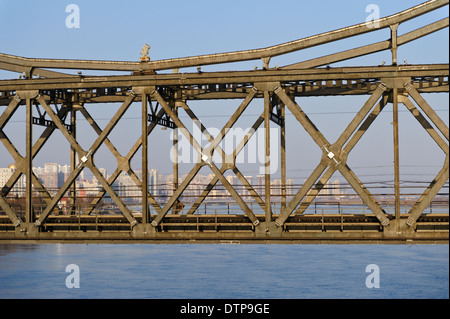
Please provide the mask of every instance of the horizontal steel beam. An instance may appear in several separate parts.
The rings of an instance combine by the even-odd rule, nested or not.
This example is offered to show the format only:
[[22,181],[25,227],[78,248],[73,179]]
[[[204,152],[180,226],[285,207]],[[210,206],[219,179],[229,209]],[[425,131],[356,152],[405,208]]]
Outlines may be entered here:
[[[390,49],[391,45],[391,41],[389,40],[380,42],[337,53],[289,65],[282,67],[282,69],[293,69],[312,68],[326,65],[339,62],[358,57]],[[435,32],[443,29],[449,26],[449,18],[445,18],[428,25],[398,37],[397,42],[397,46],[403,45]]]
[[[321,96],[371,95],[376,88],[380,84],[380,80],[365,81],[363,78],[359,80],[350,80],[346,82],[342,80],[334,81],[326,81],[325,85],[322,81],[299,81],[283,83],[289,91],[289,94],[294,97]],[[123,103],[131,92],[133,88],[121,88],[114,94],[104,95],[104,89],[89,88],[78,92],[73,93],[66,89],[62,90],[56,89],[43,91],[46,101],[53,103],[62,104],[69,102],[74,103]],[[240,84],[228,84],[217,90],[208,85],[182,85],[166,87],[177,92],[182,100],[209,100],[232,99],[244,99],[252,89],[252,85],[248,83]],[[449,92],[449,84],[445,77],[414,77],[410,84],[420,93],[442,93]],[[8,105],[15,96],[15,91],[0,91],[0,105]],[[263,98],[263,93],[257,93],[255,98]],[[135,101],[139,103],[142,99],[138,96]],[[24,105],[23,101],[18,103]]]
[[[271,231],[267,232],[253,226],[244,215],[218,215],[211,214],[207,215],[167,215],[158,227],[161,231],[151,231],[151,227],[139,229],[137,226],[132,229],[126,219],[122,216],[50,216],[47,224],[37,233],[30,233],[14,231],[0,230],[0,243],[35,242],[63,242],[116,243],[120,241],[131,243],[221,243],[226,244],[249,243],[278,243],[282,244],[297,243],[309,243],[344,244],[356,243],[367,244],[372,243],[385,244],[410,244],[419,243],[448,244],[449,239],[448,226],[448,215],[440,214],[430,214],[420,217],[416,226],[417,232],[405,232],[390,234],[381,228],[374,215],[314,215],[294,216],[289,218],[282,231],[276,232]],[[0,218],[0,228],[13,227],[9,218]],[[264,215],[256,215],[259,219],[264,220]],[[141,217],[135,216],[139,222]]]
[[328,43],[367,33],[382,29],[411,20],[422,15],[440,8],[449,4],[449,0],[431,0],[393,15],[375,20],[375,21],[362,23],[289,42],[264,48],[231,52],[188,57],[146,62],[103,61],[85,60],[51,59],[34,59],[14,56],[0,53],[0,62],[36,68],[79,69],[109,70],[120,71],[162,70],[187,67],[264,59],[281,55]]
[[226,72],[167,74],[128,76],[104,76],[78,77],[58,79],[0,80],[0,91],[31,90],[69,90],[77,90],[97,88],[121,88],[155,86],[169,86],[214,84],[218,85],[223,84],[241,83],[272,82],[313,81],[330,81],[372,79],[404,77],[449,77],[449,64],[425,64],[423,65],[381,66],[363,67],[326,68],[316,69],[284,70],[244,71]]

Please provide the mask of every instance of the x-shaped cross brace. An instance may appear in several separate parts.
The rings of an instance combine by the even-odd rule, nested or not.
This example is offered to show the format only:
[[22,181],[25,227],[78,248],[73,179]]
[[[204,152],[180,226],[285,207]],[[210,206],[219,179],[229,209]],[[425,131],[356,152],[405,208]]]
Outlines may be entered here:
[[[21,176],[22,174],[26,174],[26,159],[21,155],[8,138],[2,129],[18,108],[21,98],[20,96],[21,92],[16,92],[16,95],[4,112],[0,118],[0,134],[1,140],[14,159],[16,164],[16,169],[12,175],[3,187],[0,193],[0,206],[7,214],[15,226],[19,225],[21,221],[20,220],[4,198],[14,186]],[[31,153],[33,159],[48,140],[56,128],[52,127],[47,127],[33,146]],[[35,174],[32,171],[32,182],[37,191],[43,195],[43,199],[48,203],[52,200],[50,195]],[[68,107],[62,107],[58,112],[58,117],[63,118],[68,112]],[[33,97],[38,96],[36,91]]]
[[[237,156],[242,150],[263,122],[265,120],[262,113],[261,116],[257,119],[249,132],[245,135],[243,139],[233,152],[231,161],[227,161],[227,165],[223,165],[220,172],[225,173],[229,169],[231,169],[251,195],[261,207],[263,210],[265,206],[264,202],[256,191],[240,171],[235,164]],[[196,201],[192,206],[188,212],[188,214],[193,214],[212,190],[219,180],[218,176],[214,176],[213,178],[200,195]],[[211,136],[201,124],[201,129],[205,134],[209,141],[211,142],[214,140]],[[190,116],[193,120],[197,118],[190,114],[190,109],[186,110]],[[219,151],[224,152],[219,148],[218,146]]]
[[411,113],[418,121],[446,155],[444,166],[410,210],[406,225],[413,226],[425,209],[431,202],[435,196],[444,185],[449,178],[449,147],[448,143],[449,139],[449,129],[445,124],[418,92],[411,83],[405,83],[404,86],[409,95],[413,98],[422,110],[431,120],[442,134],[447,141],[447,144],[444,140],[414,105],[408,97],[404,96],[399,96],[399,102],[403,103]]
[[151,93],[152,98],[155,98],[174,122],[175,124],[182,133],[189,141],[194,148],[199,154],[200,160],[189,173],[162,210],[153,220],[151,224],[156,227],[161,221],[179,197],[196,175],[202,166],[207,165],[211,168],[212,171],[230,193],[250,220],[254,226],[257,226],[260,222],[244,201],[230,184],[223,174],[223,170],[219,169],[213,161],[213,152],[224,138],[229,129],[232,127],[237,120],[239,116],[246,108],[256,94],[258,90],[252,90],[229,121],[227,123],[221,131],[219,135],[214,139],[206,149],[203,149],[199,143],[194,138],[185,126],[159,93],[156,90]]
[[132,215],[131,211],[127,208],[116,194],[103,175],[99,171],[95,165],[93,160],[93,156],[112,130],[135,99],[135,95],[133,92],[125,101],[110,121],[102,132],[94,142],[88,152],[83,150],[72,135],[68,131],[61,121],[53,111],[47,104],[42,96],[38,95],[36,99],[44,109],[68,141],[72,147],[77,153],[80,160],[79,164],[71,173],[67,180],[59,190],[45,210],[35,222],[35,226],[40,226],[46,219],[60,199],[79,175],[84,167],[88,167],[103,187],[133,227],[137,222],[136,220]]
[[[117,178],[122,170],[123,171],[127,172],[137,186],[139,187],[142,185],[142,181],[138,177],[132,169],[130,165],[130,159],[135,153],[133,150],[136,146],[132,149],[132,152],[125,157],[123,157],[108,138],[105,138],[104,142],[111,152],[116,158],[117,162],[117,168],[107,182],[111,186]],[[83,115],[88,121],[96,132],[100,135],[103,132],[85,108],[81,106],[80,111]],[[97,205],[106,192],[104,188],[96,197],[91,203],[89,209],[84,213],[90,214]],[[152,195],[153,194],[148,193],[148,197],[150,202],[157,212],[162,211],[159,205]],[[156,125],[157,124],[151,124],[147,129],[147,135],[151,132]],[[140,146],[142,143],[142,136],[136,144]],[[157,114],[161,115],[165,112],[162,110]]]
[[344,145],[378,100],[382,96],[386,89],[385,85],[380,84],[352,121],[334,144],[329,143],[297,104],[291,100],[284,90],[279,86],[274,88],[274,91],[313,139],[316,144],[322,149],[323,155],[319,164],[291,201],[281,212],[275,223],[278,226],[282,226],[290,215],[300,203],[323,173],[327,167],[330,167],[326,177],[331,175],[337,170],[343,175],[358,194],[364,201],[380,221],[381,225],[385,226],[389,225],[389,220],[383,210],[375,201],[372,196],[346,164],[349,148],[342,150],[342,146]]

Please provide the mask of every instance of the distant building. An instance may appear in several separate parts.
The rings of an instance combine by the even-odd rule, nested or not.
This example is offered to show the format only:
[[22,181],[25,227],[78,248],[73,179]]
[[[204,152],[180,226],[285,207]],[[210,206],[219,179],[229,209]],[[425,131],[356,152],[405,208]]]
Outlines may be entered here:
[[159,176],[158,170],[154,169],[150,169],[148,176],[149,178],[149,190],[152,195],[152,196],[156,197],[160,195],[160,188],[158,180],[159,180],[158,176]]
[[257,175],[256,180],[256,189],[257,193],[261,196],[264,196],[265,194],[265,176],[263,175]]
[[292,179],[287,179],[286,182],[286,192],[287,196],[291,196],[295,195],[294,184],[294,180]]
[[[52,196],[61,188],[70,175],[71,171],[71,165],[60,165],[56,163],[45,163],[43,167],[33,167],[33,172]],[[163,175],[156,169],[150,169],[148,175],[148,190],[161,204],[174,194],[173,174]],[[111,187],[124,202],[140,202],[142,198],[141,189],[127,172],[121,172]],[[182,200],[187,202],[196,200],[214,178],[214,174],[202,175],[198,173],[184,191]],[[103,188],[95,175],[90,179],[85,177],[82,171],[76,180],[77,197],[95,196]],[[227,180],[244,200],[254,200],[253,196],[236,175],[231,174],[226,176]],[[244,176],[247,181],[262,199],[265,195],[265,174],[255,176]],[[209,194],[209,200],[226,200],[232,197],[223,184],[219,181]],[[7,168],[0,168],[0,189],[5,185],[16,169],[14,164]],[[25,176],[22,176],[16,183],[9,195],[25,196]],[[271,193],[277,200],[281,195],[281,179],[273,179],[270,184]],[[331,190],[322,190],[334,196],[341,195],[338,179],[330,185],[326,184]],[[295,195],[294,179],[286,179],[286,193],[287,197]],[[106,169],[98,168],[101,174],[107,181],[108,177]],[[136,169],[135,173],[138,179],[142,182],[142,170]],[[186,178],[187,174],[178,177],[178,186]],[[110,197],[106,194],[105,201],[109,201]],[[69,191],[63,196],[71,196]]]
[[[0,168],[0,189],[4,187],[9,180],[10,178],[14,173],[16,169],[16,165],[12,164],[7,168]],[[25,191],[26,184],[26,180],[24,175],[22,175],[11,190],[10,191],[8,195],[11,196],[16,196],[20,197],[24,195]]]
[[337,179],[332,182],[331,196],[338,196],[342,195],[342,193],[340,187],[340,181]]

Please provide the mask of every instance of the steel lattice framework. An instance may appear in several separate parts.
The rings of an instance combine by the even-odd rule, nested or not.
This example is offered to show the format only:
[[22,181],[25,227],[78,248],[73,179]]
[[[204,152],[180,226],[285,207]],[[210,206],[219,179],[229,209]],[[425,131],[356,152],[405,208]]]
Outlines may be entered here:
[[[397,47],[450,26],[448,17],[402,35],[397,34],[398,25],[449,4],[449,0],[433,0],[385,18],[261,49],[155,61],[143,59],[139,62],[39,59],[0,54],[0,69],[22,73],[25,79],[0,80],[0,105],[7,106],[0,117],[0,140],[14,159],[17,169],[0,192],[0,241],[92,241],[193,242],[324,242],[448,242],[448,214],[422,214],[449,179],[449,128],[420,94],[449,91],[449,64],[417,65],[401,65],[397,63]],[[400,214],[400,195],[398,147],[398,110],[400,103],[406,107],[445,154],[445,164],[407,214]],[[393,105],[395,213],[388,214],[347,164],[348,155],[389,102]],[[149,192],[148,179],[148,137],[159,124],[184,134],[199,155],[199,160],[179,185],[176,181],[173,194],[163,205]],[[270,120],[279,125],[281,130],[281,213],[272,212],[270,186],[270,160],[265,163],[265,189],[263,197],[244,176],[236,164],[236,157],[245,147],[255,130],[264,125],[266,158],[270,158]],[[334,143],[328,141],[296,102],[296,96],[368,95],[368,99]],[[286,195],[285,112],[290,112],[307,132],[322,153],[319,163],[289,202]],[[60,130],[71,147],[71,174],[55,194],[51,194],[33,172],[33,159],[56,130]],[[371,214],[330,216],[302,215],[336,171],[340,173],[370,210]],[[281,67],[270,68],[270,58],[382,29],[390,31],[388,40]],[[58,203],[65,194],[76,191],[74,182],[84,168],[89,168],[103,188],[80,216],[58,216]],[[191,100],[241,99],[234,113],[216,137],[209,133],[189,106]],[[126,155],[120,153],[108,137],[124,114],[135,101],[142,104],[142,134]],[[226,154],[220,144],[251,102],[256,99],[264,99],[264,109],[248,133],[231,154]],[[233,215],[199,214],[197,210],[219,181],[243,212]],[[214,177],[186,214],[174,214],[180,197],[203,167],[209,167]],[[113,188],[113,184],[122,172],[126,172],[142,192],[142,213],[135,213],[128,207]],[[220,72],[166,73],[158,71],[244,61],[262,60],[262,70]],[[26,154],[20,154],[3,129],[17,110],[23,105],[26,109]],[[332,64],[385,50],[392,51],[392,64],[362,67],[328,67]],[[91,103],[121,103],[119,109],[102,130],[84,106]],[[93,157],[102,145],[106,145],[117,160],[117,168],[108,179],[102,175]],[[99,135],[89,148],[83,148],[77,140],[77,114],[81,114]],[[12,205],[9,193],[22,175],[26,177],[26,186],[23,217]],[[257,215],[225,176],[225,172],[233,172],[263,211],[263,215]],[[181,107],[211,143],[205,148],[196,140],[177,113]],[[92,213],[107,194],[119,209],[121,214],[99,216]],[[133,75],[95,76],[73,75],[62,71],[68,70],[131,71]],[[142,151],[142,178],[131,168],[131,160],[138,151]],[[33,145],[33,125],[46,126],[45,130]],[[37,197],[46,204],[41,212],[35,211],[33,201]],[[217,153],[224,159],[220,166],[212,158]],[[174,162],[174,176],[178,176],[178,163]],[[32,116],[35,107],[39,116]]]

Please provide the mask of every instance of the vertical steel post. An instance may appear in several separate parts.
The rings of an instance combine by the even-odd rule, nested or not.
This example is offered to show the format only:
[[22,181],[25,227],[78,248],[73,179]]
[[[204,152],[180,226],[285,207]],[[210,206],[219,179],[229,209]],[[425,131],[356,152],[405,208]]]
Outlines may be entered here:
[[32,198],[33,200],[32,193],[32,148],[33,144],[32,142],[33,138],[32,133],[32,103],[30,98],[27,98],[26,101],[26,192],[25,197],[26,201],[25,214],[25,221],[27,225],[33,224],[32,208],[33,210],[32,203]]
[[399,143],[398,110],[398,88],[393,88],[392,96],[393,108],[393,127],[394,149],[394,181],[395,203],[395,218],[398,219],[400,218],[400,190],[399,167]]
[[265,206],[264,204],[265,211],[265,215],[266,227],[270,227],[268,223],[272,221],[271,205],[270,186],[270,178],[271,180],[270,171],[270,110],[270,96],[268,91],[264,91],[264,117],[265,139]]
[[148,136],[147,132],[148,116],[148,96],[146,93],[142,93],[142,190],[141,188],[142,194],[142,223],[144,224],[148,223]]
[[[76,180],[75,180],[71,187],[71,201],[70,210],[69,214],[75,213],[76,205]],[[72,104],[71,111],[71,126],[72,130],[71,134],[74,139],[76,139],[76,111],[73,105]],[[71,173],[72,174],[75,169],[77,164],[76,156],[76,151],[71,144],[70,149]]]
[[398,46],[397,41],[397,34],[398,24],[395,24],[390,26],[391,32],[391,43],[392,61],[392,65],[397,65],[397,50]]
[[282,121],[282,124],[280,128],[281,134],[280,132],[281,156],[281,210],[283,210],[286,206],[286,151],[285,128],[285,107],[284,103],[281,103],[280,105]]
[[[178,155],[179,157],[178,149],[179,135],[178,128],[173,129],[173,193],[175,193],[178,188],[179,166],[178,162],[179,160]],[[178,212],[178,204],[179,200],[177,200],[174,205],[172,209],[173,214],[177,214]],[[175,105],[173,110],[175,115],[178,116],[178,109],[177,105]]]

